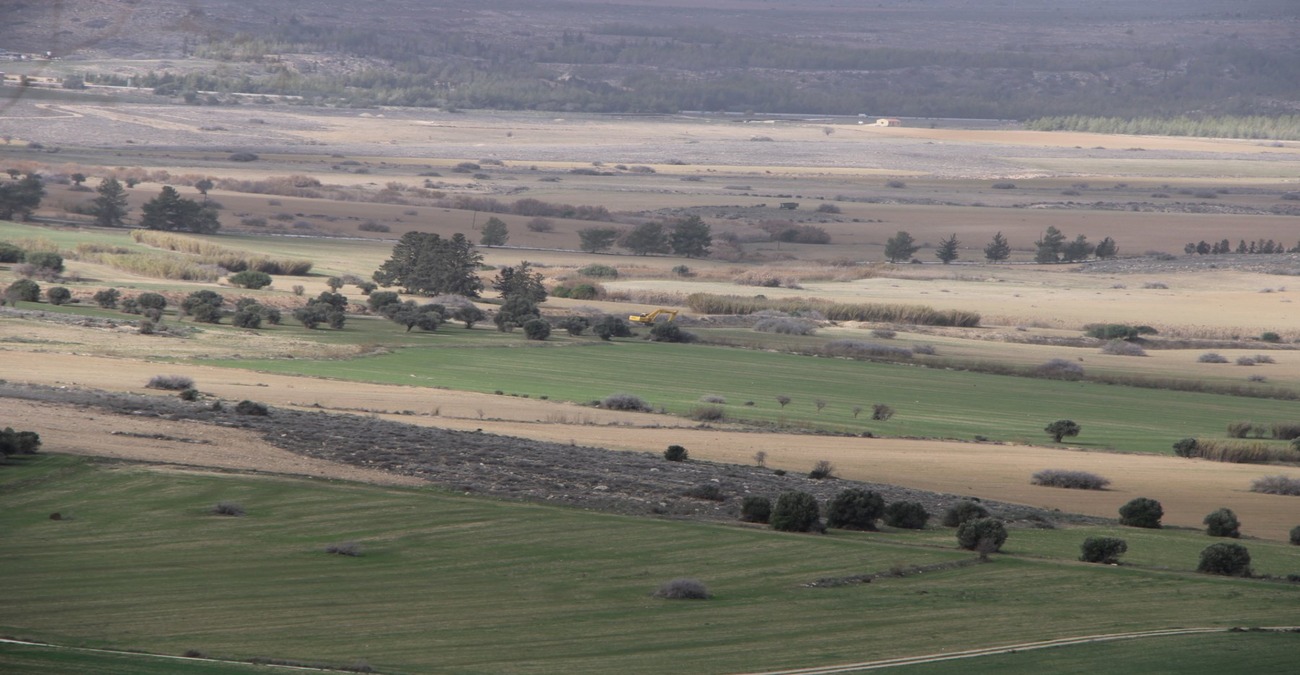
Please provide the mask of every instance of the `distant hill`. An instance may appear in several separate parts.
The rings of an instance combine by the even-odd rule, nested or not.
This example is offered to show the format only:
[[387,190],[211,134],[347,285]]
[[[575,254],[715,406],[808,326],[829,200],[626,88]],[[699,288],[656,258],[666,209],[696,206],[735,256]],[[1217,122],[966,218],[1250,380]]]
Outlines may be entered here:
[[[1000,4],[967,0],[884,0],[854,4],[836,0],[716,0],[703,10],[684,0],[349,0],[66,0],[10,0],[0,48],[86,60],[88,74],[111,84],[113,72],[93,65],[104,58],[165,59],[145,82],[167,95],[202,90],[297,94],[314,101],[349,104],[629,112],[711,111],[1001,118],[1073,115],[1280,114],[1300,110],[1300,47],[1292,34],[1300,9],[1293,0],[1256,0],[1135,3],[1112,0],[1042,0]],[[209,61],[232,64],[221,73]]]

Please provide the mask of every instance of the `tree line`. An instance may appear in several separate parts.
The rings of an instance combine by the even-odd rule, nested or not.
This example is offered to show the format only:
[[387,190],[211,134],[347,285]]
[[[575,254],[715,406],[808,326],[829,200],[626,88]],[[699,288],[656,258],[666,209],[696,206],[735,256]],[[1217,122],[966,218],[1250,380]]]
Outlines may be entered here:
[[1040,117],[1026,122],[1026,128],[1043,131],[1077,131],[1099,133],[1252,139],[1300,140],[1300,115],[1223,115],[1156,117],[1098,117],[1082,115]]
[[[1094,256],[1098,259],[1115,258],[1118,254],[1118,244],[1110,237],[1106,237],[1095,245],[1089,242],[1086,236],[1080,233],[1071,241],[1057,228],[1049,226],[1039,240],[1035,241],[1035,262],[1042,264],[1081,261]],[[890,263],[913,260],[913,256],[922,246],[907,231],[899,231],[886,241],[884,253]],[[983,249],[985,259],[990,262],[999,262],[1008,259],[1012,251],[1011,244],[999,230]],[[955,233],[941,240],[934,254],[943,264],[948,264],[960,258],[960,242]]]

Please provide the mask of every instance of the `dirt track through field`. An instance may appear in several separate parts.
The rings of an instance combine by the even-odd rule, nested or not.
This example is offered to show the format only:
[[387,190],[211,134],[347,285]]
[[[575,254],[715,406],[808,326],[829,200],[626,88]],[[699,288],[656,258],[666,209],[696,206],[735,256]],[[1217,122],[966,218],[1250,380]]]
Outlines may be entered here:
[[[0,369],[9,381],[141,392],[150,375],[178,371],[195,378],[198,389],[232,400],[251,399],[274,405],[356,412],[412,410],[418,414],[383,414],[394,421],[625,450],[658,452],[671,443],[685,445],[695,458],[742,464],[752,463],[756,451],[767,452],[767,466],[802,472],[821,459],[832,461],[841,477],[999,500],[1113,519],[1120,505],[1137,496],[1155,498],[1164,504],[1166,524],[1199,528],[1204,515],[1225,505],[1237,512],[1247,535],[1283,540],[1295,524],[1298,498],[1250,493],[1250,481],[1263,475],[1284,474],[1300,480],[1300,468],[1228,464],[1163,456],[1109,453],[1029,446],[900,439],[873,439],[696,428],[687,420],[659,415],[616,413],[567,404],[442,390],[365,384],[194,366],[180,368],[123,359],[0,351]],[[158,447],[109,435],[81,419],[94,413],[59,408],[46,414],[40,407],[16,408],[17,402],[0,400],[0,414],[43,434],[49,450],[126,457],[144,460],[324,476],[330,469],[276,449],[247,434],[213,437],[214,444],[179,448],[173,443]],[[1091,471],[1114,481],[1107,491],[1066,490],[1031,486],[1030,475],[1045,468]],[[151,421],[140,423],[140,432],[199,437],[200,430],[161,433]],[[215,452],[214,446],[258,450]],[[379,482],[375,476],[357,476],[352,479]],[[439,417],[427,412],[441,406]]]

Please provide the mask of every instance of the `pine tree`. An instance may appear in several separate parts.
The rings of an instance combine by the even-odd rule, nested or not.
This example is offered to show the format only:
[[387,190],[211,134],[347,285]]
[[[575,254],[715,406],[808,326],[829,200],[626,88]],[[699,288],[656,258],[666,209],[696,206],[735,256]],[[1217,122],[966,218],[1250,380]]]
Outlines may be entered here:
[[145,203],[142,208],[141,225],[148,229],[171,231],[187,231],[197,233],[211,233],[216,231],[220,225],[214,209],[201,205],[196,201],[180,197],[178,192],[171,186],[164,186],[159,196]]
[[523,297],[534,303],[540,303],[546,300],[547,292],[543,284],[543,275],[538,272],[532,272],[529,261],[522,261],[517,267],[507,266],[501,269],[493,282],[493,288],[498,291],[504,300],[516,297]]
[[590,227],[578,230],[581,250],[591,253],[597,253],[605,251],[612,247],[619,237],[619,230],[612,228]]
[[1067,262],[1087,259],[1094,252],[1096,247],[1088,242],[1085,235],[1080,234],[1072,241],[1064,245],[1061,255],[1061,259]]
[[[36,173],[28,173],[21,180],[0,184],[0,219],[12,219],[16,217],[26,219],[40,204],[45,192],[42,179]],[[11,177],[16,177],[16,170],[10,170]]]
[[943,264],[948,264],[952,261],[958,259],[959,255],[958,250],[959,242],[954,232],[949,238],[942,240],[935,254],[937,258],[943,262]]
[[676,221],[669,236],[669,242],[673,253],[690,258],[703,257],[708,255],[712,240],[710,226],[698,216],[693,215]]
[[507,223],[494,216],[488,219],[483,228],[480,240],[480,244],[490,247],[504,245],[508,240],[509,236]]
[[984,253],[987,260],[991,262],[996,262],[1006,260],[1009,256],[1011,252],[1010,245],[1006,239],[999,230],[995,235],[991,242],[984,248]]
[[128,202],[125,191],[120,182],[111,176],[102,181],[96,190],[99,196],[93,200],[92,207],[96,220],[97,225],[105,227],[121,226],[127,213]]
[[1058,262],[1065,243],[1065,235],[1053,226],[1049,226],[1040,240],[1035,242],[1037,249],[1035,257],[1035,261],[1039,263],[1051,263]]
[[669,239],[661,222],[647,222],[636,226],[623,235],[620,245],[638,255],[646,255],[652,253],[667,253],[670,249]]
[[915,243],[914,237],[905,231],[898,231],[895,236],[886,241],[884,253],[889,262],[893,263],[899,260],[910,259],[915,252],[921,247]]
[[1095,250],[1095,254],[1098,259],[1106,259],[1115,258],[1118,253],[1118,248],[1116,243],[1111,237],[1105,237],[1097,246]]
[[476,273],[482,258],[462,233],[456,233],[449,240],[432,233],[410,232],[402,236],[394,247],[392,256],[373,275],[374,281],[385,287],[402,286],[407,293],[430,295],[454,294],[477,298],[484,285]]

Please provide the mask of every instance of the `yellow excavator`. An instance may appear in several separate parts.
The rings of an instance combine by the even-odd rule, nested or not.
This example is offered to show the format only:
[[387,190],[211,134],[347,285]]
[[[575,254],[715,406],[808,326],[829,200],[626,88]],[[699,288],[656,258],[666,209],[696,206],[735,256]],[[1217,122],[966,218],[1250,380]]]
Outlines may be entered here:
[[647,313],[637,314],[629,316],[629,321],[634,323],[648,325],[653,325],[659,317],[666,317],[666,321],[673,321],[676,317],[679,311],[668,309],[660,308]]

